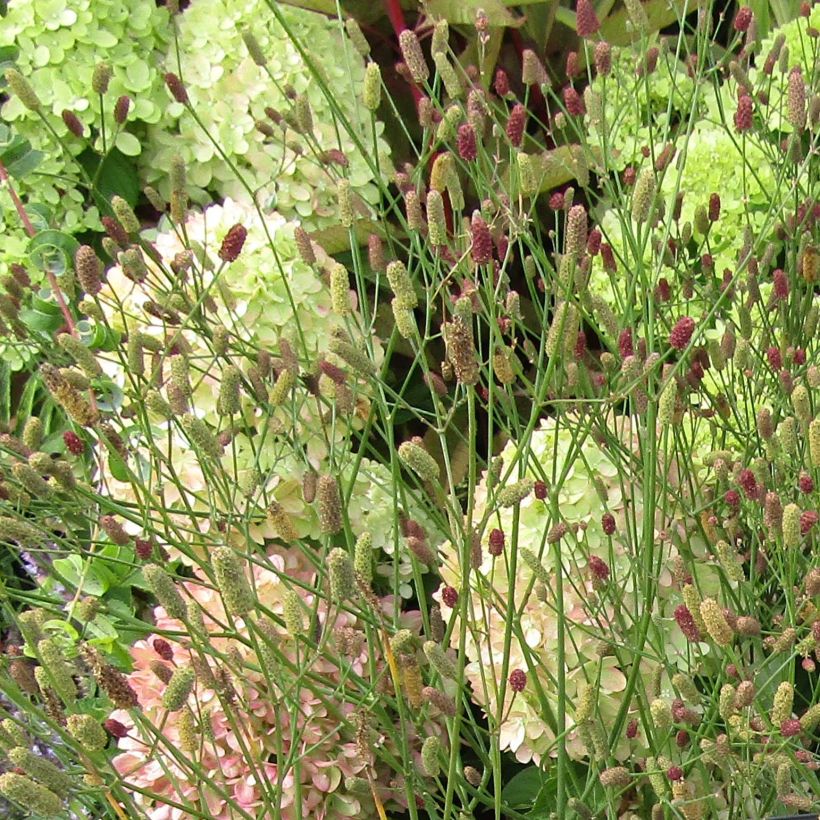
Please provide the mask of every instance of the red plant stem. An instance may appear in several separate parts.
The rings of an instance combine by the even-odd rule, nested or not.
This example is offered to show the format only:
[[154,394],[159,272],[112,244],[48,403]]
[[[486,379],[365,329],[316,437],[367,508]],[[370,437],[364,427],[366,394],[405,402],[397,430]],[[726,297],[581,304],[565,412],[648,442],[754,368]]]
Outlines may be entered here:
[[[18,215],[26,231],[30,237],[34,237],[37,232],[32,223],[19,196],[11,183],[8,171],[0,160],[0,182],[4,183],[8,190]],[[72,336],[77,336],[75,325],[56,278],[52,271],[46,270],[46,276],[65,320],[67,327]]]
[[[402,32],[408,28],[404,16],[403,11],[401,7],[400,0],[384,0],[385,9],[397,39]],[[423,94],[414,83],[410,83],[411,91],[416,107]]]

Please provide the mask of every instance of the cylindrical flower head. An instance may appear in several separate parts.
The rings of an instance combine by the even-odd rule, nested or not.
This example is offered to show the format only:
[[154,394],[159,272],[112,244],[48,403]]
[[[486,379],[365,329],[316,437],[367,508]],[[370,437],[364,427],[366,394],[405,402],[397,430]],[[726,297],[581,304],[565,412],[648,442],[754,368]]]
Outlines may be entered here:
[[186,612],[185,604],[172,578],[167,574],[163,568],[155,564],[146,564],[143,568],[143,575],[149,588],[162,606],[170,616],[179,620],[185,620]]
[[434,481],[438,479],[439,475],[439,467],[434,458],[424,449],[422,445],[414,441],[408,441],[401,444],[398,449],[398,455],[400,460],[403,464],[414,472],[424,481]]
[[565,251],[567,254],[577,258],[585,250],[587,239],[587,213],[584,205],[575,205],[571,207],[567,217],[567,230],[565,244]]
[[462,93],[462,86],[458,75],[444,52],[439,52],[433,54],[436,70],[444,85],[447,95],[452,99],[456,99],[460,97]]
[[241,372],[237,366],[229,365],[223,369],[222,374],[217,401],[217,406],[218,412],[222,415],[229,416],[240,412],[241,407],[240,398],[240,390]]
[[402,338],[407,339],[415,338],[417,331],[417,327],[413,311],[402,306],[397,299],[392,299],[391,306],[397,330]]
[[281,406],[288,399],[297,379],[289,369],[283,369],[278,376],[269,394],[268,399],[269,403],[274,407]]
[[630,784],[631,778],[629,771],[624,767],[619,766],[608,768],[602,771],[599,776],[599,780],[602,786],[606,788],[621,788]]
[[811,408],[809,392],[804,385],[800,384],[793,389],[790,398],[795,416],[800,423],[804,425],[809,423],[811,419]]
[[784,681],[778,687],[774,696],[771,717],[772,722],[775,726],[779,726],[784,721],[790,718],[792,713],[794,697],[794,688],[791,683]]
[[423,84],[429,79],[429,70],[423,55],[419,41],[415,33],[408,29],[404,29],[399,36],[399,43],[403,59],[414,82],[418,84]]
[[65,771],[57,767],[54,763],[24,747],[19,746],[9,750],[8,757],[11,763],[22,770],[27,775],[58,794],[65,794],[73,787],[74,781]]
[[343,526],[342,503],[337,479],[329,475],[323,475],[318,478],[316,495],[318,506],[318,515],[321,529],[324,534],[331,535],[340,531]]
[[247,237],[247,230],[242,224],[235,224],[228,230],[223,239],[218,255],[220,259],[228,263],[235,261],[239,257]]
[[604,41],[600,41],[596,46],[595,51],[595,63],[597,73],[601,76],[608,76],[611,71],[612,62],[611,57],[611,48],[608,42]]
[[354,568],[357,578],[361,580],[367,587],[371,586],[373,577],[372,562],[372,556],[373,542],[371,534],[365,530],[357,539],[354,548]]
[[327,562],[330,590],[333,601],[340,603],[356,598],[356,581],[354,567],[349,555],[346,550],[339,548],[333,548],[328,555]]
[[78,714],[67,716],[67,732],[88,751],[100,751],[106,747],[108,740],[108,736],[100,723],[89,714]]
[[529,496],[533,490],[534,484],[534,479],[526,478],[500,488],[496,495],[496,500],[499,507],[504,508],[511,508],[516,506]]
[[537,55],[530,49],[524,49],[522,56],[522,83],[526,86],[537,85],[539,86],[548,82],[548,76],[544,67]]
[[750,130],[753,124],[753,101],[751,96],[747,94],[742,94],[738,100],[737,109],[734,118],[734,122],[736,129],[739,133],[744,133]]
[[103,94],[107,93],[113,72],[110,64],[106,62],[100,62],[95,65],[92,75],[91,83],[92,89],[95,94]]
[[77,693],[76,686],[74,682],[72,669],[66,661],[64,652],[53,638],[46,638],[39,641],[37,645],[37,652],[41,661],[42,668],[45,670],[47,679],[50,685],[65,704],[70,704],[75,701]]
[[13,68],[8,68],[5,72],[5,78],[8,85],[14,95],[18,97],[25,108],[32,111],[36,111],[41,108],[41,103],[35,91],[29,82],[20,72]]
[[799,547],[801,536],[801,529],[800,520],[801,512],[800,508],[797,504],[791,503],[783,507],[782,520],[782,524],[783,542],[785,547],[793,549]]
[[426,204],[427,220],[429,234],[428,237],[430,244],[434,247],[439,247],[447,244],[447,233],[445,213],[443,199],[440,192],[431,189],[427,194]]
[[714,599],[708,598],[702,601],[700,605],[700,615],[706,628],[706,632],[718,646],[725,647],[730,645],[733,639],[734,634],[726,619],[722,610],[718,604]]
[[457,670],[453,661],[447,654],[443,647],[438,643],[434,641],[426,641],[423,646],[424,652],[429,662],[440,676],[444,679],[456,680],[457,676]]
[[62,800],[59,796],[46,787],[37,783],[28,777],[14,772],[6,772],[0,776],[0,792],[10,800],[24,807],[31,812],[48,817],[64,816],[64,808]]
[[538,193],[539,185],[539,181],[535,166],[536,160],[531,154],[520,150],[516,155],[521,194],[524,196],[533,196]]
[[653,726],[658,736],[661,743],[668,734],[672,724],[672,716],[671,707],[667,699],[661,698],[655,698],[650,705],[650,715],[652,719]]
[[421,761],[423,770],[425,774],[431,777],[438,776],[440,769],[440,756],[442,752],[442,745],[438,736],[428,736],[423,743],[421,753]]
[[102,265],[95,252],[89,245],[81,245],[78,249],[75,255],[75,270],[79,283],[87,295],[93,296],[99,293],[102,287],[101,280],[101,275]]
[[576,32],[579,37],[584,38],[590,37],[599,31],[600,27],[600,23],[594,8],[590,0],[578,0],[576,7]]
[[[126,95],[121,95],[117,100],[115,104],[113,114],[115,122],[119,125],[123,125],[127,119],[131,104],[130,98]],[[161,212],[164,208],[157,208]],[[147,194],[148,189],[146,189]]]
[[444,331],[447,359],[452,366],[458,381],[465,385],[475,385],[479,379],[479,367],[471,330],[462,317],[456,316],[453,321],[445,325]]
[[365,108],[372,112],[377,110],[381,101],[381,72],[378,64],[374,62],[369,62],[366,67],[363,84],[362,99]]
[[140,229],[140,223],[133,210],[126,200],[116,195],[112,197],[111,206],[118,221],[125,231],[129,234],[134,235],[139,233]]
[[811,421],[809,425],[809,453],[812,466],[816,468],[820,468],[820,417]]
[[632,219],[638,223],[646,222],[650,216],[655,196],[655,178],[653,169],[650,167],[645,167],[640,173],[634,186],[632,200]]
[[401,261],[393,261],[387,265],[387,269],[386,274],[392,291],[396,299],[400,306],[409,309],[417,308],[418,300],[413,284],[406,267]]
[[796,65],[790,72],[788,80],[786,113],[788,122],[798,131],[803,131],[806,126],[806,87],[801,68]]
[[341,316],[347,315],[351,312],[349,288],[349,280],[347,270],[343,264],[336,262],[331,265],[330,276],[330,287],[331,305],[334,312]]
[[489,263],[492,259],[493,245],[489,228],[478,210],[472,213],[470,231],[471,229],[471,256],[473,260],[477,265]]
[[196,678],[194,669],[189,666],[176,668],[167,684],[162,700],[163,707],[171,712],[179,711],[185,706],[193,690]]
[[254,609],[256,602],[254,594],[245,572],[244,563],[234,550],[226,546],[220,546],[213,550],[211,558],[217,588],[222,596],[227,611],[231,614],[237,616],[243,616]]

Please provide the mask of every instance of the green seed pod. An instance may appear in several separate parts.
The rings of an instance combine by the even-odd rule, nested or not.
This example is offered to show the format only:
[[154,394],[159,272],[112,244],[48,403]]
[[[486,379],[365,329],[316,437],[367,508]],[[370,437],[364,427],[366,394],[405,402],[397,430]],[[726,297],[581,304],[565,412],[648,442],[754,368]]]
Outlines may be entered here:
[[700,614],[708,634],[717,645],[723,647],[729,646],[733,640],[734,634],[732,629],[726,620],[722,610],[717,602],[714,599],[708,598],[702,601],[700,605]]
[[227,416],[239,413],[241,409],[240,390],[241,372],[238,367],[231,365],[227,365],[223,370],[217,402],[217,408],[219,413]]
[[519,554],[523,561],[531,571],[538,581],[548,587],[550,586],[550,574],[541,562],[537,555],[530,549],[526,547],[519,547]]
[[25,489],[28,493],[38,498],[49,498],[53,493],[53,487],[42,478],[38,472],[26,463],[19,462],[12,465],[11,472],[14,477]]
[[403,59],[414,82],[420,85],[424,84],[429,78],[429,70],[423,55],[418,38],[414,32],[409,29],[406,29],[400,33],[399,40],[399,44]]
[[797,426],[795,417],[790,416],[783,419],[778,426],[777,431],[779,443],[784,453],[788,455],[794,455],[797,448]]
[[519,504],[532,492],[534,485],[533,479],[526,478],[508,485],[497,491],[496,497],[497,505],[502,508],[511,508]]
[[337,182],[337,193],[339,209],[339,219],[343,227],[350,228],[354,220],[354,211],[351,196],[350,183],[348,179],[344,178],[340,178]]
[[742,566],[739,561],[735,550],[724,540],[719,540],[715,546],[715,551],[722,567],[730,579],[737,583],[741,583],[745,578]]
[[328,572],[331,595],[333,600],[340,603],[353,599],[356,595],[356,582],[353,564],[348,553],[344,549],[334,548],[329,553],[327,559]]
[[811,419],[811,407],[809,394],[807,389],[803,384],[799,384],[793,388],[791,395],[791,401],[795,416],[800,423],[804,425],[808,424]]
[[518,151],[516,157],[516,161],[518,170],[521,192],[523,196],[532,196],[538,193],[538,178],[535,167],[533,156],[523,151]]
[[801,538],[800,518],[801,510],[797,504],[791,503],[783,507],[782,520],[782,525],[783,543],[786,548],[794,549],[799,547]]
[[195,718],[193,712],[189,709],[185,709],[180,712],[177,723],[179,734],[179,739],[180,749],[187,754],[191,754],[195,752],[199,749],[200,745],[199,735]]
[[455,680],[457,677],[457,670],[454,663],[440,644],[434,641],[425,641],[423,648],[424,652],[428,660],[438,674],[444,679]]
[[143,576],[151,591],[170,616],[180,620],[185,620],[186,614],[186,608],[182,597],[173,579],[167,574],[163,568],[155,564],[146,564],[143,568]]
[[344,265],[340,263],[333,263],[330,272],[330,293],[332,310],[337,314],[341,316],[347,315],[351,312],[349,288],[349,281],[348,272]]
[[23,770],[25,774],[58,794],[70,792],[74,783],[73,779],[63,770],[50,761],[34,753],[26,747],[18,746],[8,751],[8,758],[13,764]]
[[181,424],[190,441],[199,452],[204,455],[214,459],[220,458],[222,454],[222,448],[211,432],[207,424],[202,420],[190,414],[184,414],[181,419]]
[[649,220],[656,193],[654,171],[650,166],[643,169],[640,173],[633,189],[632,204],[632,217],[634,221],[640,224]]
[[421,762],[423,771],[427,776],[434,777],[438,775],[440,771],[440,756],[442,752],[442,745],[440,739],[436,736],[428,736],[423,743],[421,753]]
[[381,100],[381,91],[382,81],[380,69],[377,63],[373,62],[369,62],[366,67],[363,84],[362,99],[365,108],[374,113],[379,107]]
[[337,479],[329,475],[323,475],[318,478],[316,495],[318,507],[318,514],[321,531],[327,535],[332,535],[340,531],[343,527],[343,508]]
[[298,540],[298,534],[293,524],[291,517],[280,503],[274,500],[269,505],[267,511],[267,518],[269,522],[274,528],[279,538],[284,541],[291,542]]
[[354,568],[357,578],[369,588],[372,583],[373,574],[372,567],[372,537],[370,533],[365,530],[357,539],[354,548]]
[[8,749],[21,746],[25,747],[28,742],[24,733],[13,719],[9,718],[5,718],[0,723],[0,744]]
[[348,341],[341,335],[334,334],[331,338],[329,345],[330,351],[336,354],[361,375],[366,376],[374,375],[375,367],[365,352],[356,347]]
[[443,143],[447,143],[454,139],[456,134],[456,130],[462,118],[462,111],[460,105],[451,105],[445,111],[436,129],[436,141]]
[[812,733],[820,723],[820,702],[810,707],[803,715],[800,720],[801,729],[807,733]]
[[370,46],[355,18],[351,17],[345,20],[345,29],[352,45],[359,55],[366,58],[370,52]]
[[294,374],[288,369],[283,369],[277,378],[269,394],[268,399],[269,403],[274,407],[278,407],[285,403],[289,397],[296,381]]
[[391,301],[391,307],[393,314],[396,328],[400,336],[405,339],[412,339],[416,337],[418,330],[414,314],[412,310],[402,307],[396,298]]
[[439,54],[447,52],[449,39],[449,26],[447,20],[442,18],[435,23],[431,40],[431,53],[434,57]]
[[42,421],[37,416],[31,416],[26,423],[22,435],[22,440],[25,445],[32,450],[38,450],[43,440],[44,429]]
[[404,264],[400,261],[394,261],[388,264],[386,273],[388,281],[396,299],[400,306],[409,309],[415,309],[418,305],[418,299],[412,281]]
[[99,751],[104,749],[108,742],[108,735],[98,721],[88,714],[78,714],[67,716],[67,729],[70,735],[76,739],[87,751]]
[[580,315],[576,306],[567,301],[563,301],[556,308],[548,334],[546,345],[546,350],[549,356],[555,356],[562,353],[571,360],[580,325]]
[[25,108],[32,111],[38,111],[41,107],[41,103],[35,91],[29,82],[20,72],[13,68],[8,68],[5,72],[5,78],[13,94],[18,97]]
[[106,62],[100,62],[95,65],[92,75],[91,84],[93,92],[100,95],[107,93],[112,75],[112,70],[111,65]]
[[67,333],[59,334],[57,338],[58,345],[72,357],[89,378],[95,378],[102,375],[102,368],[89,348],[78,339]]
[[8,516],[0,516],[0,541],[9,542],[16,542],[22,546],[27,547],[33,547],[37,546],[43,542],[43,537],[37,529],[26,521],[22,519],[13,518]]
[[451,64],[446,54],[442,52],[437,52],[433,57],[437,73],[444,85],[447,95],[454,100],[461,97],[463,89],[457,73]]
[[126,200],[116,195],[112,197],[111,206],[117,219],[128,234],[134,235],[139,233],[140,229],[140,223],[136,215],[131,207]]
[[253,610],[256,604],[254,593],[248,581],[243,563],[235,551],[228,547],[218,547],[211,553],[211,559],[214,572],[216,585],[222,596],[227,611],[231,614],[237,616],[242,616]]
[[162,701],[165,708],[169,711],[173,712],[181,710],[186,705],[187,701],[193,690],[196,678],[193,667],[180,667],[175,670],[167,684]]
[[667,379],[667,381],[660,395],[658,402],[658,422],[663,427],[667,427],[672,423],[677,397],[677,384],[674,378]]
[[784,680],[778,687],[774,695],[773,704],[771,715],[771,721],[778,728],[783,722],[791,717],[792,713],[794,697],[794,686],[790,683]]
[[[432,190],[427,193],[426,205],[428,228],[429,232],[428,237],[430,244],[435,247],[443,246],[447,244],[447,232],[444,205],[442,195],[437,191]],[[415,290],[413,294],[415,298]]]
[[672,716],[671,707],[668,701],[662,698],[656,698],[650,704],[650,714],[654,728],[658,735],[660,740],[667,736],[672,725]]
[[0,792],[10,800],[24,807],[29,811],[37,814],[51,817],[64,815],[63,803],[60,797],[48,788],[35,782],[26,776],[13,772],[8,772],[0,776]]
[[676,673],[672,678],[672,684],[686,702],[695,705],[700,704],[701,696],[694,682],[689,676],[682,673]]
[[812,420],[809,426],[809,451],[811,463],[815,469],[820,468],[820,418]]
[[424,449],[422,445],[414,441],[409,441],[401,444],[398,449],[398,456],[400,461],[407,467],[414,472],[424,481],[433,481],[438,480],[439,474],[439,466],[433,457]]
[[585,722],[593,719],[597,700],[597,689],[592,684],[584,683],[579,687],[577,701],[575,719],[577,723]]
[[304,630],[304,620],[301,600],[297,592],[291,589],[285,592],[283,603],[283,618],[288,634],[295,636],[301,634]]
[[158,391],[154,390],[148,390],[145,395],[145,404],[150,412],[166,420],[170,420],[173,416],[173,412],[167,401],[162,397]]
[[263,68],[267,62],[266,58],[257,39],[249,29],[244,29],[241,35],[249,54],[256,65]]

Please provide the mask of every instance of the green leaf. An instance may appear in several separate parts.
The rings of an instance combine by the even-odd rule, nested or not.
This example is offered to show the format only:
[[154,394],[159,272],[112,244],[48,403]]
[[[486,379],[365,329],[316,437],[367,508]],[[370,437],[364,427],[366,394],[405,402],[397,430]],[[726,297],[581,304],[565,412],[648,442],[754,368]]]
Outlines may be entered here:
[[511,807],[532,807],[546,781],[545,773],[538,766],[529,766],[513,776],[503,788],[502,797],[505,803]]
[[[681,19],[691,12],[691,5],[681,0],[651,0],[643,5],[650,24],[650,31],[656,31]],[[627,28],[628,16],[625,6],[608,16],[601,24],[600,37],[613,45],[626,45],[640,38],[640,33]]]
[[[0,159],[11,176],[20,179],[35,169],[39,164],[44,156],[42,152],[33,150],[29,141],[12,132],[8,126],[0,123]],[[0,72],[2,69],[2,56],[0,56]]]
[[135,163],[116,147],[111,149],[102,161],[99,154],[90,149],[86,149],[76,159],[96,183],[93,194],[96,204],[106,212],[110,212],[110,200],[115,195],[120,196],[132,206],[136,205],[139,195],[139,182]]
[[49,631],[59,631],[63,632],[73,641],[77,641],[79,638],[79,634],[74,626],[67,621],[63,620],[52,619],[43,623],[43,629]]
[[110,586],[110,578],[105,577],[111,574],[101,566],[87,566],[82,556],[72,555],[67,558],[53,560],[53,566],[67,583],[77,589],[81,589],[84,594],[95,596],[102,596]]
[[426,7],[426,15],[436,18],[442,18],[451,24],[474,25],[478,9],[483,10],[491,27],[520,27],[524,22],[523,18],[517,18],[511,13],[502,0],[428,0]]
[[49,314],[30,309],[22,309],[19,314],[20,321],[28,328],[33,331],[48,333],[52,333],[61,327],[64,322],[63,318],[59,315]]
[[[350,251],[350,235],[348,229],[340,225],[337,225],[311,233],[311,238],[331,255],[348,252]],[[382,230],[374,221],[363,219],[354,223],[353,229],[356,242],[360,245],[366,245],[370,234],[384,235]]]
[[[13,45],[0,47],[0,88],[4,88],[6,84],[5,77],[5,70],[14,66],[19,55],[19,49]],[[0,1],[0,15],[5,14],[5,3]]]
[[80,246],[76,239],[70,235],[54,229],[46,229],[36,234],[30,241],[28,247],[28,253],[34,264],[44,270],[49,270],[59,275],[73,266],[74,255]]
[[110,473],[115,480],[123,482],[128,482],[131,478],[125,461],[117,452],[110,452],[108,456],[108,465]]
[[125,156],[138,156],[141,152],[141,145],[136,136],[126,131],[122,131],[117,135],[116,142],[116,146]]

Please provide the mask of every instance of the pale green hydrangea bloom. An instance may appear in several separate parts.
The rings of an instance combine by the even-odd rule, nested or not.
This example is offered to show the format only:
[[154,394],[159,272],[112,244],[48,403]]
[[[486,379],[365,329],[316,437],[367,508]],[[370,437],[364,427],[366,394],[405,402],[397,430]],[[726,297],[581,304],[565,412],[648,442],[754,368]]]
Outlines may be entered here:
[[[374,203],[378,195],[373,168],[338,119],[336,106],[357,134],[369,157],[375,156],[368,112],[359,103],[365,65],[335,21],[311,12],[280,5],[281,13],[297,42],[307,49],[315,70],[321,72],[333,101],[328,99],[286,31],[263,0],[195,0],[178,18],[180,66],[173,45],[166,56],[166,68],[182,76],[190,102],[209,134],[204,133],[184,106],[174,101],[168,105],[165,121],[150,131],[150,142],[143,158],[143,171],[148,180],[167,195],[170,160],[177,152],[185,159],[193,195],[199,201],[210,199],[205,192],[245,200],[248,193],[220,152],[224,152],[266,207],[274,207],[287,218],[298,217],[308,229],[332,224],[336,216],[336,180],[343,174],[364,202]],[[276,126],[264,111],[269,107],[286,116],[294,106],[287,93],[305,95],[310,104],[313,125],[309,140],[294,129]],[[255,65],[241,36],[244,30],[252,32],[268,62],[265,68]],[[346,168],[317,160],[317,152],[341,150],[349,163]],[[267,137],[256,128],[256,121],[264,121],[277,133]],[[386,144],[379,140],[378,152],[386,153]]]
[[[614,656],[601,657],[597,649],[602,640],[616,643],[633,662],[628,649],[643,605],[635,568],[644,548],[641,490],[625,478],[635,470],[629,462],[638,446],[634,425],[626,416],[608,419],[609,430],[625,450],[601,446],[574,421],[544,420],[524,448],[511,441],[500,454],[507,466],[529,452],[527,475],[536,480],[542,474],[532,466],[537,463],[546,473],[547,481],[558,486],[558,510],[569,531],[560,539],[564,597],[566,685],[570,734],[566,742],[571,758],[582,759],[587,753],[572,721],[582,684],[599,682],[598,709],[605,726],[610,728],[622,704],[628,670],[620,668]],[[513,607],[520,611],[509,648],[509,670],[520,669],[539,680],[515,697],[507,686],[500,730],[502,748],[509,748],[522,763],[557,754],[556,737],[538,694],[539,686],[554,717],[557,704],[558,613],[556,609],[554,555],[546,540],[552,524],[549,504],[530,495],[518,506],[517,565],[509,599],[514,509],[497,509],[488,493],[486,474],[476,492],[475,516],[490,515],[482,541],[482,560],[478,571],[470,574],[466,677],[471,682],[473,699],[489,714],[497,715],[505,650],[505,630]],[[666,521],[659,512],[653,536],[660,558],[656,563],[658,596],[655,640],[651,637],[642,664],[646,678],[663,658],[680,663],[685,656],[685,644],[670,613],[679,600],[673,589],[671,565],[682,543],[697,557],[705,555],[705,545],[670,511]],[[459,589],[461,574],[458,549],[449,543],[443,547],[442,581]],[[543,549],[542,565],[549,583],[546,590],[520,552],[523,547],[537,554]],[[493,558],[488,549],[489,530],[498,527],[505,533],[506,545],[503,555]],[[700,589],[717,589],[717,575],[708,564],[696,568]],[[600,587],[588,567],[591,557],[605,562],[611,575]],[[604,534],[601,521],[604,511],[614,514],[617,532],[610,538]],[[612,752],[622,760],[630,751],[625,741]],[[443,614],[449,618],[453,611],[443,605]],[[574,442],[573,431],[580,433],[577,446]],[[458,629],[452,639],[458,643]]]
[[[159,63],[171,34],[166,8],[150,0],[127,2],[123,0],[11,0],[0,28],[0,46],[15,46],[19,52],[15,64],[33,87],[43,105],[43,112],[68,149],[68,155],[56,144],[36,113],[26,109],[17,97],[11,96],[2,108],[2,118],[45,155],[38,169],[19,183],[18,190],[34,202],[42,202],[53,208],[60,221],[60,229],[67,232],[100,227],[97,207],[83,208],[87,192],[76,158],[88,147],[88,141],[71,135],[61,117],[63,110],[72,111],[85,126],[86,139],[94,135],[93,148],[102,151],[99,99],[92,89],[92,77],[96,64],[106,61],[113,71],[105,100],[104,124],[108,138],[126,156],[136,156],[141,152],[143,134],[139,126],[160,121],[167,99]],[[116,129],[111,110],[120,95],[128,95],[132,101],[126,125]]]

